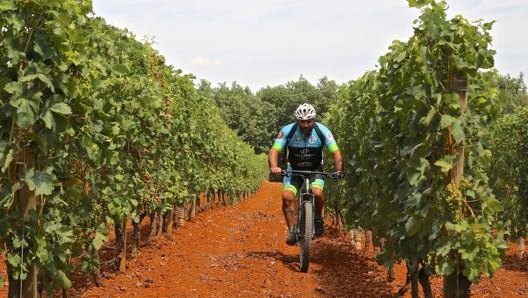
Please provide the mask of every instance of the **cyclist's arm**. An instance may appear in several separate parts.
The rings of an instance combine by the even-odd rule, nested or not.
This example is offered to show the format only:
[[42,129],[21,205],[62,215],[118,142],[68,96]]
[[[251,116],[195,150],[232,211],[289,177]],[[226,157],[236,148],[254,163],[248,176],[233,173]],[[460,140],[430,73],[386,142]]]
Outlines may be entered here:
[[271,172],[275,174],[277,174],[281,172],[281,168],[278,165],[278,160],[280,152],[276,149],[272,147],[269,152],[268,155],[268,164]]
[[335,164],[335,168],[336,172],[343,172],[344,168],[343,167],[343,163],[342,156],[340,150],[337,150],[332,153],[333,155],[334,162]]
[[270,171],[274,174],[279,174],[282,170],[278,164],[280,155],[286,144],[286,134],[290,132],[291,129],[294,124],[293,123],[283,127],[282,127],[274,141],[274,142],[268,154],[268,164]]
[[320,125],[321,132],[325,135],[326,139],[325,143],[323,144],[326,148],[330,154],[332,154],[335,164],[335,168],[336,172],[340,172],[343,173],[344,168],[343,163],[342,156],[339,148],[335,140],[331,131],[326,126],[322,125]]

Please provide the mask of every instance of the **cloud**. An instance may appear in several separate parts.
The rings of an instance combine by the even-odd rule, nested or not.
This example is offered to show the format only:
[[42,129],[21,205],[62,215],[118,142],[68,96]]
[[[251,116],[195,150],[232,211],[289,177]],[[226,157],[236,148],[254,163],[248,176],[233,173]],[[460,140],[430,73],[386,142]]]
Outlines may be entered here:
[[[306,78],[317,79],[325,75],[339,82],[349,81],[374,68],[379,57],[387,53],[393,40],[407,41],[413,34],[413,23],[420,15],[420,9],[409,8],[406,0],[375,0],[371,1],[353,0],[213,0],[93,0],[94,10],[99,13],[111,24],[128,29],[141,41],[144,36],[154,40],[154,45],[169,63],[183,71],[214,82],[246,81],[255,90],[262,86],[294,80],[301,74]],[[447,12],[448,18],[460,14],[471,22],[475,20],[496,21],[491,32],[493,39],[492,47],[497,50],[496,67],[502,73],[517,74],[521,71],[528,73],[527,65],[528,41],[524,38],[528,24],[528,0],[447,0],[449,7]]]
[[221,60],[212,60],[208,58],[199,56],[197,57],[193,57],[190,61],[190,62],[192,65],[203,66],[208,66],[223,65],[223,61]]

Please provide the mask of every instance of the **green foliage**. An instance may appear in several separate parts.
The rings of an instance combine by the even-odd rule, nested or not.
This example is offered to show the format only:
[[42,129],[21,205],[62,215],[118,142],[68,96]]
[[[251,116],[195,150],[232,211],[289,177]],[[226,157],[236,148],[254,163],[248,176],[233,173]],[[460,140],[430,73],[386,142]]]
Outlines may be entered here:
[[208,81],[201,81],[198,87],[199,92],[206,96],[211,97],[216,105],[220,108],[220,114],[229,127],[236,132],[240,138],[253,147],[256,154],[267,153],[278,130],[282,126],[294,121],[293,113],[299,104],[308,102],[314,105],[319,115],[317,120],[321,121],[330,104],[337,100],[337,84],[325,77],[321,78],[317,86],[313,85],[301,76],[298,81],[291,81],[285,84],[274,87],[269,86],[260,90],[254,95],[248,88],[244,88],[234,82],[230,87],[222,83],[214,89]]
[[498,85],[499,99],[503,108],[502,107],[503,113],[507,114],[516,112],[520,107],[528,107],[528,99],[527,88],[524,82],[524,76],[522,72],[518,77],[512,77],[509,75],[503,76],[499,76],[497,84]]
[[480,274],[491,275],[499,267],[505,247],[502,224],[496,219],[502,207],[493,194],[486,169],[490,162],[489,135],[488,128],[500,111],[491,78],[484,70],[493,66],[493,50],[489,47],[491,40],[489,32],[493,23],[479,21],[472,24],[459,15],[450,20],[446,19],[446,3],[431,1],[409,1],[409,6],[420,8],[423,13],[415,23],[414,35],[406,42],[394,41],[385,55],[379,58],[380,70],[370,72],[340,88],[338,102],[330,110],[329,124],[338,136],[348,168],[345,184],[347,195],[331,193],[328,197],[346,198],[346,218],[349,225],[358,225],[372,230],[374,234],[386,240],[383,250],[377,259],[388,266],[403,258],[412,263],[420,260],[443,276],[459,269],[472,281],[477,280]]
[[324,107],[316,105],[323,100],[322,99],[321,93],[303,77],[300,77],[298,81],[291,81],[285,84],[274,87],[267,87],[262,89],[257,92],[257,97],[261,98],[261,101],[269,103],[271,110],[266,111],[266,115],[273,118],[270,119],[274,126],[273,137],[279,129],[277,128],[290,123],[294,120],[293,114],[298,105],[307,102],[313,104],[320,118]]
[[[378,260],[390,265],[400,259],[423,260],[440,275],[460,269],[470,280],[495,272],[505,247],[502,219],[510,230],[525,236],[526,184],[526,162],[526,111],[516,109],[526,104],[526,87],[521,78],[500,77],[492,70],[494,50],[490,49],[492,21],[471,23],[459,16],[446,20],[446,2],[408,0],[409,6],[422,9],[413,36],[408,42],[393,41],[388,53],[379,59],[380,68],[340,87],[324,76],[315,87],[302,77],[281,86],[262,88],[255,95],[235,83],[212,88],[205,80],[195,87],[192,76],[165,64],[165,59],[154,50],[149,41],[139,42],[130,32],[107,25],[103,19],[91,17],[91,1],[29,1],[12,0],[0,2],[0,111],[0,210],[0,250],[5,250],[11,282],[26,278],[32,266],[36,266],[46,291],[72,286],[67,276],[74,270],[70,259],[79,257],[81,270],[90,271],[98,267],[97,252],[108,238],[108,224],[136,220],[143,211],[165,211],[209,191],[227,193],[232,196],[257,189],[267,173],[266,153],[279,127],[293,121],[292,113],[301,102],[311,102],[336,135],[347,162],[347,178],[338,185],[329,185],[329,204],[336,210],[345,210],[348,225],[361,225],[387,240]],[[503,113],[513,113],[495,124],[494,120]],[[459,95],[468,91],[467,107]],[[461,178],[455,173],[463,165]],[[515,211],[506,215],[501,210]]]
[[242,140],[254,147],[255,153],[260,154],[268,151],[271,137],[270,133],[273,128],[269,125],[273,123],[266,113],[269,107],[268,103],[263,102],[250,91],[248,87],[244,88],[234,83],[229,87],[224,84],[220,84],[217,88],[211,89],[207,82],[202,82],[199,90],[210,94],[215,104],[219,107],[222,118],[230,129],[234,130]]
[[243,142],[224,122],[210,95],[199,92],[195,87],[191,76],[164,64],[165,60],[146,42],[139,42],[127,31],[107,25],[103,19],[90,17],[91,1],[12,1],[1,2],[0,75],[0,162],[1,166],[0,207],[4,215],[0,220],[0,250],[6,250],[10,283],[26,278],[30,268],[36,265],[43,288],[51,294],[55,289],[71,287],[68,276],[74,269],[70,259],[79,257],[81,270],[93,270],[98,267],[97,252],[107,239],[109,222],[120,223],[136,219],[140,212],[157,210],[163,212],[211,188],[234,195],[257,189],[268,173],[264,156],[254,154],[253,147]]
[[526,157],[528,156],[528,108],[522,108],[511,114],[509,114],[499,120],[494,126],[492,140],[492,161],[489,167],[489,172],[492,178],[494,190],[504,206],[504,211],[501,215],[502,219],[508,223],[508,229],[510,234],[515,237],[523,237],[527,235],[528,219],[528,183],[526,175],[528,168],[528,161]]

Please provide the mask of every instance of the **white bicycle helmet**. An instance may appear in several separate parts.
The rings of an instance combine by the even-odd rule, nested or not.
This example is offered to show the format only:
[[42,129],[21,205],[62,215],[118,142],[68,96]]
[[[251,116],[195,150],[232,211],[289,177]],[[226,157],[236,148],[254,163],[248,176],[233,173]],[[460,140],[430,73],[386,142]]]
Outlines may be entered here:
[[295,112],[295,117],[299,120],[309,120],[314,119],[316,115],[316,111],[312,105],[307,103],[302,103],[304,104],[299,105]]

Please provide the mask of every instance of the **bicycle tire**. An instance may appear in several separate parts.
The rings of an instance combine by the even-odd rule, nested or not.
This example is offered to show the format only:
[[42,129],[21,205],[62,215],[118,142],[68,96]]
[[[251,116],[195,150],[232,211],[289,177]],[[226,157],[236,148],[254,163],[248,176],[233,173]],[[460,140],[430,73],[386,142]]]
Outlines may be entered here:
[[312,203],[306,200],[301,206],[300,235],[299,243],[300,249],[300,272],[307,272],[309,267],[311,250],[311,242],[313,234],[313,227],[314,219]]

